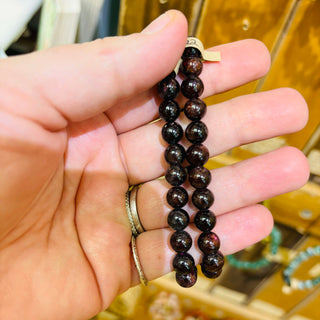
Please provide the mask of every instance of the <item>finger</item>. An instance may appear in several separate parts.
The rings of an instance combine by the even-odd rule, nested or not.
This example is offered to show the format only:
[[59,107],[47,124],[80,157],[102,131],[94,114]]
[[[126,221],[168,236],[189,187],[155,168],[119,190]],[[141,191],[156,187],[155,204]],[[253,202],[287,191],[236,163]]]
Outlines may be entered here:
[[[73,121],[85,120],[106,110],[117,103],[129,97],[145,91],[153,86],[172,70],[181,55],[185,45],[187,34],[187,22],[184,16],[178,11],[170,10],[155,21],[140,34],[135,34],[125,37],[111,37],[89,43],[65,46],[61,46],[20,57],[6,59],[0,65],[3,82],[8,86],[19,88],[21,92],[31,95],[36,91],[41,102],[35,113],[36,106],[11,111],[28,117],[53,130],[57,130],[66,127],[65,119]],[[57,112],[46,117],[47,110],[52,108]]]
[[[218,63],[214,63],[210,62],[204,63],[203,71],[200,77],[203,81],[205,85],[205,89],[201,99],[214,94],[223,92],[257,79],[263,76],[268,72],[270,65],[270,55],[266,47],[262,42],[252,39],[248,39],[211,48],[210,50],[217,50],[221,52],[222,60]],[[109,117],[113,123],[118,133],[122,133],[140,126],[153,120],[158,117],[158,107],[161,101],[158,96],[157,92],[154,90],[149,90],[129,101],[125,101],[107,111]]]
[[[308,111],[306,103],[300,94],[296,90],[285,88],[262,92],[240,97],[221,103],[209,108],[207,113],[203,120],[206,124],[209,132],[207,140],[203,143],[209,148],[210,157],[219,154],[240,145],[273,137],[280,135],[287,134],[299,130],[305,126],[308,116]],[[161,129],[165,122],[159,121],[123,134],[119,136],[130,182],[131,184],[135,184],[152,180],[162,175],[168,166],[163,157],[164,151],[168,144],[163,141],[161,134]],[[190,122],[182,116],[181,122],[184,127]],[[187,147],[189,143],[181,142]]]
[[[241,207],[245,207],[265,200],[277,195],[297,189],[306,183],[309,175],[307,160],[303,154],[297,149],[290,147],[285,147],[266,154],[236,163],[236,164],[212,170],[212,181],[208,187],[214,195],[215,199],[212,210],[217,216]],[[150,230],[167,227],[167,217],[172,208],[166,203],[166,194],[170,186],[165,180],[157,180],[143,184],[139,189],[137,199],[137,206],[141,222],[145,229]],[[195,214],[198,210],[189,202],[184,208],[189,214],[192,222]],[[192,194],[193,188],[188,185],[187,189],[190,196]]]
[[[255,205],[250,207],[242,208],[219,217],[217,224],[213,231],[219,236],[221,243],[221,252],[225,255],[233,253],[240,250],[261,240],[269,234],[273,225],[273,220],[269,211],[264,207],[260,205]],[[137,249],[141,265],[144,273],[147,279],[151,280],[166,274],[172,270],[171,264],[175,253],[170,246],[169,241],[172,230],[166,229],[160,229],[143,233],[137,237]],[[196,243],[199,232],[194,226],[190,226],[186,230],[193,237],[193,245],[189,252],[194,258],[197,265],[200,261],[201,253]],[[133,267],[133,285],[137,284],[139,280],[135,267]]]

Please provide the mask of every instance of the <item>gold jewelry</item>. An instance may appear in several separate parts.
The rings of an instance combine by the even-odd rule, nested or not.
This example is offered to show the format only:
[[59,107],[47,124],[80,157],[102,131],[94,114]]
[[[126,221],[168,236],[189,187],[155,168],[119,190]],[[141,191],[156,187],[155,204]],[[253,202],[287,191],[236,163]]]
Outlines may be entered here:
[[142,268],[139,259],[137,251],[136,240],[134,235],[132,235],[131,242],[132,252],[134,260],[135,265],[139,275],[140,281],[142,284],[146,286],[148,283],[142,270]]
[[137,209],[137,192],[139,188],[139,186],[133,186],[133,187],[130,193],[130,206],[133,223],[138,234],[145,232],[145,230],[141,223]]

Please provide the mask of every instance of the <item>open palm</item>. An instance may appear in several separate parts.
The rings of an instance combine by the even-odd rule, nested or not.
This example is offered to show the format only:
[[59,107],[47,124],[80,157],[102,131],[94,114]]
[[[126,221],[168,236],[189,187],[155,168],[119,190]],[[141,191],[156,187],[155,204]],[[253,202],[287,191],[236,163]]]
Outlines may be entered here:
[[[139,282],[130,251],[131,232],[125,208],[124,196],[129,185],[143,183],[139,191],[137,201],[140,218],[146,230],[137,239],[140,260],[147,278],[151,280],[170,271],[173,253],[168,244],[169,233],[166,217],[170,209],[165,203],[164,196],[168,187],[164,180],[154,180],[164,174],[165,166],[162,156],[165,146],[160,133],[163,122],[150,122],[157,118],[159,100],[153,86],[173,69],[184,48],[187,34],[187,25],[183,15],[171,10],[161,20],[167,24],[161,29],[158,21],[142,33],[124,37],[109,38],[85,44],[66,46],[0,61],[0,260],[0,319],[87,319],[108,306],[117,295]],[[286,147],[235,165],[215,170],[210,187],[216,199],[213,209],[219,218],[215,232],[220,235],[222,253],[230,254],[265,237],[272,228],[272,218],[267,209],[255,203],[302,186],[308,177],[308,166],[305,158],[297,149]],[[212,156],[242,144],[292,132],[301,129],[307,121],[307,109],[304,100],[296,91],[289,89],[278,89],[241,97],[210,107],[204,120],[209,128],[209,136],[206,143]],[[222,92],[261,77],[268,71],[270,60],[267,50],[259,41],[247,40],[220,46],[222,63],[206,63],[201,77],[206,85],[203,97]],[[190,249],[197,262],[201,256],[196,246]],[[190,232],[195,238],[197,233],[191,225]],[[183,126],[188,121],[181,119]]]

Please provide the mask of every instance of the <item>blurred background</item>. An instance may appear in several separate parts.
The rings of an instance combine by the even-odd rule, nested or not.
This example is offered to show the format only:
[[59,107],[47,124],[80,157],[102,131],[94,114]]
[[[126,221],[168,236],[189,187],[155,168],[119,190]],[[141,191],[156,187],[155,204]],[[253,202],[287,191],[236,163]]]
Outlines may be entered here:
[[[118,297],[109,309],[96,316],[94,320],[111,319],[141,319],[174,320],[213,319],[292,320],[320,320],[320,105],[320,0],[240,0],[236,1],[214,0],[23,0],[0,0],[0,57],[22,54],[62,44],[88,41],[107,36],[124,35],[140,31],[161,13],[173,8],[183,12],[189,21],[189,35],[196,36],[208,47],[248,38],[260,39],[268,48],[272,58],[271,70],[266,77],[235,89],[206,99],[208,106],[240,95],[282,87],[292,87],[301,92],[309,106],[310,117],[307,126],[300,132],[236,148],[209,160],[207,166],[211,169],[227,165],[287,145],[295,146],[303,151],[309,159],[311,173],[309,182],[299,190],[267,200],[264,204],[271,210],[276,223],[272,234],[261,242],[227,258],[222,276],[216,280],[209,280],[201,275],[196,285],[190,289],[182,289],[175,284],[174,275],[170,274],[151,282],[147,287],[137,286]],[[295,267],[292,277],[300,280],[300,288],[287,284],[283,276],[283,270]]]

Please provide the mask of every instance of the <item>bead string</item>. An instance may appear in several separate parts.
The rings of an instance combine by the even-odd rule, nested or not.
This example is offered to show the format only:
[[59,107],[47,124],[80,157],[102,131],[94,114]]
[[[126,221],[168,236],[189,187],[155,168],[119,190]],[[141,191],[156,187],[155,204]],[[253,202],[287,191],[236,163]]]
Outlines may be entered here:
[[209,210],[214,201],[214,197],[211,191],[207,188],[211,180],[211,172],[204,166],[209,157],[209,150],[202,144],[206,139],[208,135],[208,130],[205,124],[200,120],[204,117],[207,108],[205,103],[198,98],[203,92],[204,87],[202,81],[198,76],[201,74],[203,65],[201,51],[194,47],[188,46],[184,51],[181,64],[180,69],[185,78],[181,85],[181,92],[189,100],[185,103],[184,112],[187,118],[191,121],[185,131],[185,135],[188,141],[192,143],[187,152],[187,159],[190,164],[188,175],[190,185],[194,188],[191,199],[194,206],[199,210],[196,214],[194,219],[196,227],[202,232],[198,239],[198,246],[203,253],[201,264],[202,273],[209,278],[217,278],[221,273],[224,262],[224,256],[219,252],[220,244],[219,238],[212,230],[216,223],[216,218],[213,212]]
[[[243,261],[239,260],[235,257],[236,256],[232,254],[227,256],[227,257],[229,264],[236,268],[240,269],[249,270],[257,270],[264,267],[268,266],[272,261],[267,257],[263,257],[260,259],[256,261]],[[277,254],[282,238],[280,230],[276,227],[274,227],[271,232],[270,255],[273,256]]]
[[[181,86],[182,94],[189,99],[185,104],[184,111],[187,117],[192,121],[188,126],[185,133],[186,137],[192,144],[186,152],[184,148],[179,142],[183,135],[183,128],[175,120],[180,116],[180,108],[175,99],[179,92],[179,84],[175,78],[178,68],[169,75],[158,84],[158,90],[160,97],[164,100],[159,107],[159,115],[166,122],[162,130],[162,137],[169,144],[165,152],[165,159],[170,165],[165,176],[168,183],[172,185],[167,194],[167,202],[173,209],[169,214],[167,220],[169,225],[174,231],[170,239],[171,248],[176,252],[173,262],[173,267],[176,272],[176,282],[183,287],[191,287],[197,282],[197,269],[193,258],[188,252],[192,245],[192,238],[184,229],[189,225],[189,214],[182,208],[188,203],[188,192],[181,186],[189,175],[189,182],[195,189],[192,195],[192,202],[199,210],[195,217],[195,224],[202,232],[198,240],[198,246],[204,254],[201,264],[202,271],[207,277],[214,278],[220,274],[224,261],[223,255],[218,251],[220,244],[218,236],[211,231],[216,221],[215,215],[209,209],[214,199],[213,195],[207,187],[211,180],[210,171],[203,167],[209,157],[208,149],[201,143],[206,139],[208,132],[207,127],[200,120],[206,112],[206,104],[198,98],[203,93],[203,84],[198,76],[202,70],[202,64],[201,53],[197,48],[189,46],[185,50],[182,57],[181,70],[186,77]],[[188,174],[186,169],[182,164],[186,158],[190,165]]]
[[188,203],[188,193],[181,185],[186,181],[187,175],[187,171],[182,165],[186,155],[184,147],[178,143],[183,136],[183,129],[175,120],[180,116],[180,108],[177,102],[174,100],[179,93],[180,87],[175,77],[177,73],[173,72],[158,84],[158,90],[160,97],[165,100],[159,105],[159,115],[166,122],[162,129],[162,138],[169,144],[165,151],[165,159],[171,165],[166,173],[165,177],[168,183],[173,186],[167,191],[167,202],[173,208],[167,218],[168,224],[175,232],[171,235],[170,240],[171,247],[177,253],[173,260],[173,267],[176,271],[176,278],[178,283],[182,286],[189,287],[195,283],[197,278],[197,271],[193,257],[186,252],[192,247],[192,239],[188,232],[184,230],[189,224],[189,216],[187,212],[181,208]]
[[303,251],[302,251],[291,261],[287,267],[283,272],[283,279],[286,284],[294,289],[302,290],[307,289],[311,289],[316,286],[320,284],[320,276],[313,278],[305,280],[301,280],[293,278],[293,280],[291,277],[295,270],[305,261],[306,261],[315,256],[320,256],[320,245],[318,245],[313,247],[309,247]]

